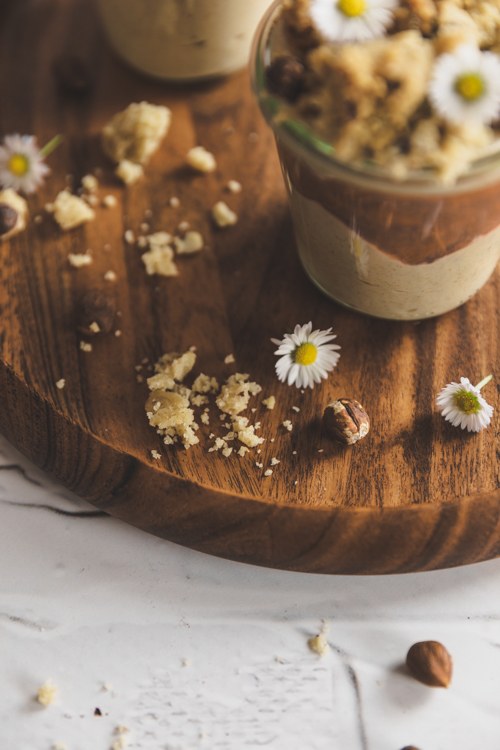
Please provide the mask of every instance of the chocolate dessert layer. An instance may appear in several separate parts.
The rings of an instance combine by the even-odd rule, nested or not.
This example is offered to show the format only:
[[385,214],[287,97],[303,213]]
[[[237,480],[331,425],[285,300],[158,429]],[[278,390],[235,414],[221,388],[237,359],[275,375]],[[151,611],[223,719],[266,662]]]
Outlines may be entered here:
[[313,170],[303,158],[293,153],[288,147],[278,140],[278,149],[282,163],[295,190],[305,197],[318,203],[347,227],[380,250],[408,265],[430,263],[470,245],[477,237],[487,235],[500,225],[500,185],[497,183],[458,192],[455,187],[437,194],[413,194],[397,193],[397,184],[392,191],[372,190],[348,181],[322,176]]

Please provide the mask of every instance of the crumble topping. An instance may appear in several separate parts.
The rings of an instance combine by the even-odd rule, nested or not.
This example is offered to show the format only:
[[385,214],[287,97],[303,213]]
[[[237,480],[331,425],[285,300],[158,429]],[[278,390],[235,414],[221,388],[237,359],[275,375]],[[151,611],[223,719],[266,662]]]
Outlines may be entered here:
[[238,181],[234,180],[230,180],[227,184],[227,188],[231,193],[236,194],[241,192],[242,190],[242,186]]
[[97,191],[99,184],[98,180],[93,174],[88,174],[83,177],[81,181],[83,189],[89,193],[93,193]]
[[65,386],[66,382],[64,378],[62,378],[56,382],[56,387],[59,389],[63,389]]
[[251,395],[255,395],[261,391],[261,386],[254,382],[246,382],[249,376],[248,374],[243,374],[237,373],[229,377],[227,383],[222,386],[220,395],[216,399],[217,405],[221,411],[232,416],[236,416],[248,406],[249,400]]
[[323,631],[317,635],[313,637],[308,640],[308,645],[311,650],[316,653],[320,656],[324,656],[330,649],[325,633]]
[[217,393],[219,389],[219,385],[215,377],[210,378],[210,377],[202,373],[201,373],[195,380],[192,387],[192,390],[198,393],[209,393],[213,394]]
[[202,235],[196,231],[187,231],[184,237],[185,238],[175,237],[174,240],[175,247],[178,254],[188,254],[200,251],[204,246],[204,241]]
[[107,194],[103,199],[103,205],[108,208],[112,208],[117,206],[117,200],[115,196],[111,194]]
[[411,170],[430,169],[442,182],[452,182],[476,159],[489,150],[498,135],[498,120],[491,125],[473,124],[452,124],[433,110],[428,95],[431,71],[437,58],[445,52],[455,52],[460,45],[466,44],[484,50],[500,53],[500,16],[497,3],[469,0],[402,0],[394,10],[394,20],[385,37],[361,42],[329,43],[312,24],[309,0],[286,0],[274,31],[282,44],[279,53],[288,52],[292,63],[301,67],[302,73],[292,96],[282,91],[286,103],[278,118],[291,117],[304,123],[324,141],[334,146],[336,158],[361,165],[368,160],[385,168],[393,177],[403,179]]
[[88,205],[85,201],[65,190],[59,192],[53,204],[54,208],[53,215],[55,220],[59,225],[63,231],[67,231],[95,219],[95,212]]
[[167,107],[154,105],[144,102],[130,104],[124,111],[117,113],[103,129],[102,134],[102,146],[105,153],[114,161],[118,163],[126,160],[140,164],[146,163],[159,146],[168,131],[171,120],[171,112]]

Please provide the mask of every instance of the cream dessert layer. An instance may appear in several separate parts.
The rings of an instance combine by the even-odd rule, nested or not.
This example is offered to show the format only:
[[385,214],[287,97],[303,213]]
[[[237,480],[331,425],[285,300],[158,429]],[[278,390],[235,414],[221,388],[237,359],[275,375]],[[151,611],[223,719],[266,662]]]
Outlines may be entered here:
[[405,320],[417,320],[442,314],[464,303],[482,287],[493,272],[500,257],[500,192],[494,184],[470,191],[417,195],[385,192],[320,176],[311,170],[305,160],[297,159],[282,144],[279,148],[300,257],[305,269],[318,286],[332,298],[357,310],[377,317]]
[[191,79],[229,73],[242,67],[247,63],[252,37],[258,21],[272,0],[98,0],[102,18],[111,44],[119,55],[136,68],[153,76],[168,79]]

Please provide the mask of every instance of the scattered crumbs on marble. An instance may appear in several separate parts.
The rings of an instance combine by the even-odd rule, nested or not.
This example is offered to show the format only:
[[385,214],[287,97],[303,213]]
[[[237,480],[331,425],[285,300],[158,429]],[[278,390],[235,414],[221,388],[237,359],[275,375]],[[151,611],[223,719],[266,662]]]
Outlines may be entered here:
[[296,413],[300,412],[300,408],[296,406],[292,406],[292,408]]
[[53,704],[56,701],[57,687],[50,678],[46,680],[46,682],[39,687],[37,693],[37,699],[40,704],[46,707]]
[[229,354],[225,357],[224,362],[226,364],[234,363],[235,361],[234,355],[233,354]]
[[52,747],[52,750],[67,750],[67,745],[63,742],[57,741],[59,742],[55,742]]
[[178,197],[175,196],[171,198],[169,202],[171,207],[176,208],[180,206],[180,201]]
[[103,683],[102,689],[105,691],[110,692],[113,690],[113,686],[110,682],[107,682]]
[[325,655],[331,649],[327,641],[325,633],[322,631],[317,635],[311,638],[307,641],[310,650],[316,653],[321,657]]
[[183,660],[182,665],[184,667],[186,667],[190,665],[191,663],[191,659],[187,658]]
[[92,345],[89,343],[88,342],[80,341],[80,350],[84,351],[85,352],[91,352],[92,350]]
[[56,387],[61,390],[65,387],[66,382],[64,378],[62,378],[55,383]]
[[122,331],[118,329],[119,330],[115,330],[114,334],[116,337],[120,337],[122,335]]

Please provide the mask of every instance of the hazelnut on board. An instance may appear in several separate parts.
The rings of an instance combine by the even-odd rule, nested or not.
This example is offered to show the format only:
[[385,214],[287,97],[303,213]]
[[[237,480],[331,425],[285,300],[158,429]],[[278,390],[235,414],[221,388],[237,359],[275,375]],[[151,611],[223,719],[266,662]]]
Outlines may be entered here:
[[115,303],[114,298],[105,292],[98,290],[91,290],[84,295],[80,301],[80,306],[78,312],[78,330],[85,335],[93,335],[100,332],[106,333],[110,332],[113,326],[115,311]]
[[421,682],[429,686],[436,687],[443,687],[448,688],[451,682],[453,667],[452,658],[445,647],[440,643],[436,641],[425,641],[416,643],[409,649],[406,659],[406,663],[409,670],[414,677]]
[[367,413],[360,403],[354,400],[345,398],[341,398],[329,404],[325,410],[323,418],[325,426],[328,432],[333,439],[340,443],[351,445],[364,437],[368,434],[370,427],[370,420]]
[[268,89],[272,92],[290,102],[294,102],[304,88],[305,74],[304,67],[298,59],[289,55],[276,57],[266,70],[266,81]]
[[6,204],[0,204],[0,236],[6,234],[14,228],[16,224],[18,217],[18,212],[10,206]]

